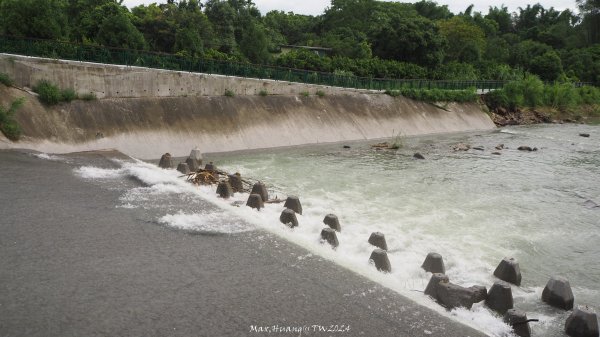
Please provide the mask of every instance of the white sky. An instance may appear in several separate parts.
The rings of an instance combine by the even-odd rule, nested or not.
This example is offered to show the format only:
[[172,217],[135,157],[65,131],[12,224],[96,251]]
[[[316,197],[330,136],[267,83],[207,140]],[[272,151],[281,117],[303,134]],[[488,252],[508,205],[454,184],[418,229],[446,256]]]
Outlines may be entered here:
[[[456,0],[454,1],[442,0],[435,1],[440,5],[448,5],[449,9],[456,14],[465,10],[471,4],[475,4],[474,11],[479,11],[486,14],[490,5],[500,7],[503,3],[511,12],[517,10],[518,7],[524,7],[528,4],[542,3],[545,8],[553,7],[557,10],[563,10],[568,8],[575,11],[577,8],[574,0],[535,0],[531,1],[515,0],[502,0],[498,1],[480,0]],[[329,6],[331,0],[253,0],[263,15],[272,10],[282,10],[286,12],[291,11],[298,14],[318,15],[323,13],[324,9]],[[124,0],[124,4],[130,8],[141,4],[160,3],[166,3],[166,0]],[[415,2],[419,0],[404,0],[401,2]]]

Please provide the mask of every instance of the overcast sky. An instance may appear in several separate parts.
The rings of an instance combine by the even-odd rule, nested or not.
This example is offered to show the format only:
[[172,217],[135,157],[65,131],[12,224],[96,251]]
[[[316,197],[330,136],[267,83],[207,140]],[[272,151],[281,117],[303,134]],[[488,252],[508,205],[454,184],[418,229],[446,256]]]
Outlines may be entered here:
[[[571,9],[576,10],[575,0],[546,0],[542,1],[506,0],[493,1],[487,0],[456,0],[454,1],[442,0],[436,2],[441,5],[447,5],[452,12],[457,13],[464,11],[470,4],[475,4],[474,11],[479,11],[486,14],[490,5],[497,6],[504,4],[511,12],[517,10],[518,7],[524,7],[528,4],[541,3],[546,8],[554,7],[557,10]],[[324,9],[329,6],[331,0],[253,0],[263,15],[269,11],[274,10],[292,11],[298,14],[318,15],[323,13]],[[160,3],[165,3],[167,0],[124,0],[124,4],[130,8],[141,4]],[[415,2],[419,0],[407,0],[401,2]]]

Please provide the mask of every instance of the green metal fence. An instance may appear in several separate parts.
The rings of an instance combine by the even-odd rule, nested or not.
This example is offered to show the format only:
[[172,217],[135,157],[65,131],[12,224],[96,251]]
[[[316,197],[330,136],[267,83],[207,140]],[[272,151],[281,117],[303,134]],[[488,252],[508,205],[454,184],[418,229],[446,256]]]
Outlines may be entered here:
[[28,39],[5,36],[0,36],[0,52],[5,53],[48,58],[144,67],[172,70],[262,79],[267,79],[361,89],[384,90],[393,90],[403,88],[417,88],[462,89],[475,88],[481,90],[491,90],[504,87],[505,81],[454,81],[415,79],[384,79],[350,76],[342,76],[329,73],[270,66],[186,57],[170,54],[136,50],[77,44],[50,40]]

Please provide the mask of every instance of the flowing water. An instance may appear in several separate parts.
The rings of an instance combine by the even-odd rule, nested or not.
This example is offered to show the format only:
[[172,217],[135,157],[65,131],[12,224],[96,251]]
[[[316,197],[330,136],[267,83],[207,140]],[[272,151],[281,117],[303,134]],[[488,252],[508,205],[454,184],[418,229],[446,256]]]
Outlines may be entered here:
[[[491,274],[503,257],[514,257],[519,261],[523,278],[521,287],[513,286],[514,305],[540,321],[532,324],[534,336],[563,336],[564,322],[569,313],[548,306],[540,301],[542,289],[552,275],[561,275],[569,278],[575,297],[575,305],[586,305],[600,311],[600,164],[600,128],[596,126],[566,125],[545,125],[541,126],[507,128],[494,132],[429,136],[405,138],[401,149],[376,151],[366,142],[350,143],[350,149],[334,144],[204,156],[224,170],[261,180],[270,188],[271,196],[299,195],[304,211],[299,217],[300,226],[292,230],[278,222],[282,204],[270,204],[259,212],[244,206],[238,208],[232,203],[246,200],[248,195],[238,194],[228,201],[217,198],[213,187],[195,187],[187,183],[173,170],[162,170],[146,162],[120,162],[121,168],[112,170],[83,165],[74,173],[93,183],[123,190],[117,207],[147,209],[159,224],[202,233],[233,233],[249,231],[269,231],[386,286],[429,307],[445,312],[422,293],[431,275],[419,268],[428,252],[442,253],[451,282],[465,286],[484,285],[489,288],[496,279]],[[480,303],[471,310],[459,309],[446,314],[494,336],[510,336],[510,329]],[[376,231],[384,232],[388,243],[392,272],[388,274],[377,273],[367,260],[373,248],[367,242],[369,235]],[[334,212],[339,218],[343,230],[338,235],[340,246],[334,251],[319,241],[323,217]],[[481,147],[485,150],[453,151],[452,146],[459,142]],[[121,183],[127,177],[144,182],[144,187],[132,187]],[[517,151],[522,144],[539,148],[534,152]],[[412,158],[414,152],[421,152],[427,159],[417,160]],[[214,207],[202,207],[199,201],[211,203]],[[580,132],[591,133],[589,138],[579,137]],[[504,144],[505,150],[494,150],[497,144]],[[51,161],[61,157],[46,156]]]

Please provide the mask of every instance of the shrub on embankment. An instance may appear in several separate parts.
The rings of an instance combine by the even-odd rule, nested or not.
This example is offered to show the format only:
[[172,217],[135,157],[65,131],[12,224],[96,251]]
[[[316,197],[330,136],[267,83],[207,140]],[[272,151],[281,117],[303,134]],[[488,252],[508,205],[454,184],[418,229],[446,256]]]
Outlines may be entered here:
[[0,73],[0,83],[1,83],[6,86],[12,86],[14,82],[13,81],[8,75],[4,73]]
[[70,102],[74,100],[81,99],[87,101],[96,99],[95,95],[92,93],[84,95],[80,97],[72,88],[61,89],[57,86],[51,82],[47,80],[41,80],[34,86],[33,91],[37,93],[40,101],[47,105],[53,105],[57,104],[61,102]]
[[13,101],[7,109],[0,105],[0,131],[9,139],[14,141],[18,140],[21,134],[21,130],[14,117],[18,109],[22,106],[24,102],[24,98],[20,98]]
[[393,97],[402,96],[420,101],[431,102],[475,102],[478,98],[475,88],[460,90],[452,90],[432,88],[432,89],[403,88],[396,90],[387,90],[385,93]]

